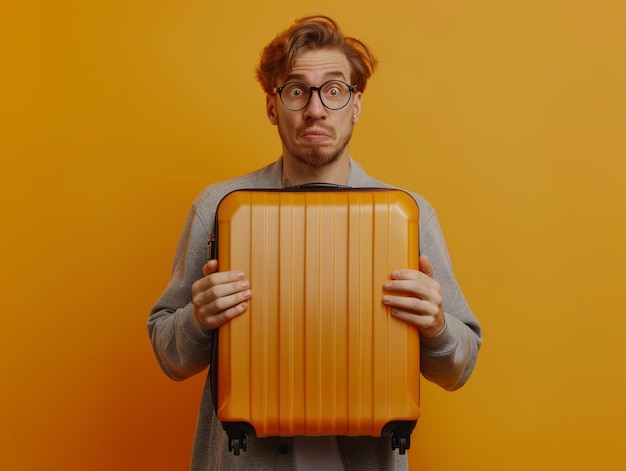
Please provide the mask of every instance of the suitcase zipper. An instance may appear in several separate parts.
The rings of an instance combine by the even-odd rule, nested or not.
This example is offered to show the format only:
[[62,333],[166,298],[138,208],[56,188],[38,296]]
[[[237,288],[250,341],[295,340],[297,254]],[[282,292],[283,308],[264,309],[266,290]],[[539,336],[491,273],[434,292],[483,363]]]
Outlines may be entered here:
[[210,232],[209,237],[207,244],[207,261],[211,260],[215,258],[215,245],[216,237],[214,232]]

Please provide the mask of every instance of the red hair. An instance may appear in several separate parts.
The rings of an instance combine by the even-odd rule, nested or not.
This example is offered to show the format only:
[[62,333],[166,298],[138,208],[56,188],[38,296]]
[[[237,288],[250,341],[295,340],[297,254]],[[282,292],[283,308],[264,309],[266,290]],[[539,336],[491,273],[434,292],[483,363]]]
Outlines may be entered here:
[[323,16],[311,16],[298,19],[288,28],[279,34],[263,49],[259,63],[256,69],[256,76],[264,91],[269,95],[273,94],[279,78],[284,77],[294,65],[297,57],[302,52],[320,49],[335,49],[344,53],[351,67],[351,85],[356,85],[357,90],[361,92],[365,90],[368,80],[373,73],[377,66],[378,62],[373,53],[363,42],[354,38],[345,36],[337,23],[329,17]]

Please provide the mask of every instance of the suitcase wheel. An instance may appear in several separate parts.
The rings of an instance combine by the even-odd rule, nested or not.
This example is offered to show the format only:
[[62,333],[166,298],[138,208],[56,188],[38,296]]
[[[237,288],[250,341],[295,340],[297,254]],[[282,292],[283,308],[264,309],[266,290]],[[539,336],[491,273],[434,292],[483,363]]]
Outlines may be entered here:
[[229,435],[229,451],[233,452],[235,456],[239,456],[241,451],[247,451],[247,442],[245,434],[241,433],[236,435]]
[[410,447],[410,434],[397,433],[393,433],[391,437],[392,446],[392,450],[398,449],[400,455],[404,455]]

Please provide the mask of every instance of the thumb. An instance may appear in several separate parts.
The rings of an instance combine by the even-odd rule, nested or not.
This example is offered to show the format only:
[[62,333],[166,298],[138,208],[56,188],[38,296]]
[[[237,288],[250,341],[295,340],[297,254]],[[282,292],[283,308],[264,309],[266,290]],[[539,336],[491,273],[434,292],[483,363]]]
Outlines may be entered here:
[[204,276],[208,276],[209,275],[216,272],[218,267],[218,263],[217,260],[213,259],[207,262],[203,267],[202,271]]
[[434,270],[431,262],[430,261],[429,257],[425,255],[421,255],[419,258],[419,271],[423,273],[432,278],[433,278],[434,274]]

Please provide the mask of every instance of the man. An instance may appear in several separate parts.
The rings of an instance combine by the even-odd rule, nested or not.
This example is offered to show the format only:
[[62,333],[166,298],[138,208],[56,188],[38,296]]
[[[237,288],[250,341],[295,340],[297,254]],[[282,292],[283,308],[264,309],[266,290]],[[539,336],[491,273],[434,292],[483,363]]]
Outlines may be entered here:
[[[244,176],[208,186],[194,202],[177,249],[170,283],[150,313],[148,326],[155,353],[163,370],[175,380],[183,380],[206,369],[209,365],[215,329],[246,312],[254,291],[244,273],[234,271],[220,272],[216,259],[206,262],[206,245],[213,228],[216,207],[221,198],[232,190],[244,188],[277,188],[314,182],[324,182],[355,187],[387,187],[371,177],[351,158],[348,148],[353,128],[362,112],[362,97],[367,81],[377,64],[372,52],[360,41],[344,36],[338,25],[330,18],[318,16],[300,19],[265,47],[256,74],[266,94],[266,112],[270,122],[277,127],[282,145],[282,157],[269,166]],[[380,301],[390,306],[392,315],[417,327],[421,338],[421,371],[424,377],[449,390],[460,388],[473,370],[481,340],[481,330],[454,278],[446,247],[434,210],[422,197],[412,194],[420,208],[420,271],[397,267],[383,287],[387,291]],[[192,459],[192,470],[240,469],[245,470],[322,469],[379,470],[408,469],[407,457],[391,450],[388,438],[349,437],[248,439],[248,450],[237,457],[229,453],[225,434],[215,415],[208,380],[201,401]]]

